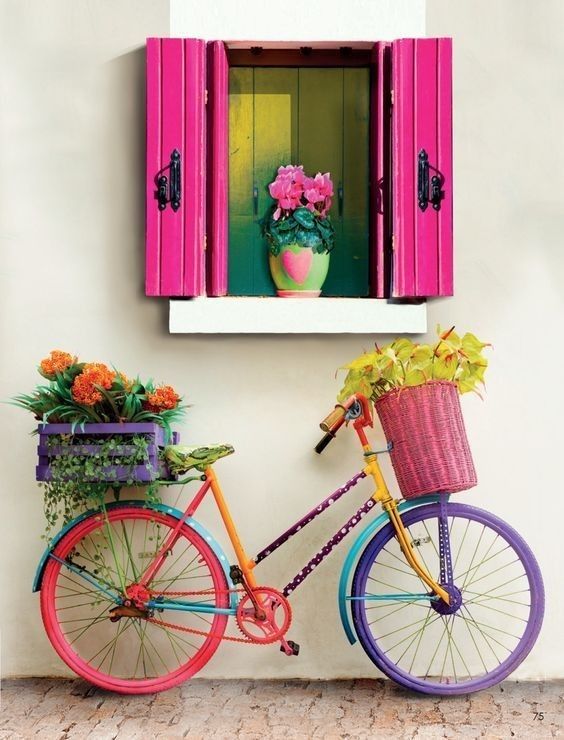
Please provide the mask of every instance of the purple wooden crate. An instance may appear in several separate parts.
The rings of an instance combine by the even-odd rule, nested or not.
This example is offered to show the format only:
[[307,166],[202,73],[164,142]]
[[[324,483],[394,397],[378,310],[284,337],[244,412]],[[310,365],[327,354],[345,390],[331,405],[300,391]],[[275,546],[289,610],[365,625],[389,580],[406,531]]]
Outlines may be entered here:
[[[166,443],[165,429],[155,423],[100,423],[98,424],[86,424],[72,431],[72,424],[40,424],[37,431],[39,435],[38,456],[38,464],[36,468],[36,480],[41,481],[50,480],[52,476],[49,455],[59,454],[63,451],[76,455],[95,454],[98,449],[96,445],[84,445],[80,443],[81,438],[97,437],[101,441],[115,434],[142,436],[149,440],[148,451],[148,460],[151,470],[144,465],[130,466],[108,466],[101,482],[115,482],[122,483],[130,480],[140,483],[146,483],[159,479],[175,479],[168,467],[158,459],[159,449],[164,447]],[[73,444],[58,446],[50,449],[48,443],[49,436],[67,434],[73,436]],[[127,455],[133,451],[133,445],[118,445],[110,454],[114,456]],[[173,431],[171,443],[178,444],[179,434]]]

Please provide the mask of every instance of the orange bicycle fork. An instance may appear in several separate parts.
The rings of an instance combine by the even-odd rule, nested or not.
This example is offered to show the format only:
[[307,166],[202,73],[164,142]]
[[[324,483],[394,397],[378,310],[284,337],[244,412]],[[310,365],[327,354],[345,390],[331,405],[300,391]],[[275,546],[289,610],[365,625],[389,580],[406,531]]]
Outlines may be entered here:
[[387,513],[394,528],[401,549],[409,565],[422,580],[438,596],[449,605],[450,597],[448,593],[441,585],[437,583],[415,555],[409,534],[404,525],[397,508],[397,502],[391,495],[388,489],[378,461],[378,453],[372,451],[363,427],[368,425],[372,426],[372,421],[369,409],[363,406],[363,414],[352,423],[362,446],[367,464],[364,470],[365,474],[371,476],[375,485],[375,491],[372,498],[381,504],[383,509]]

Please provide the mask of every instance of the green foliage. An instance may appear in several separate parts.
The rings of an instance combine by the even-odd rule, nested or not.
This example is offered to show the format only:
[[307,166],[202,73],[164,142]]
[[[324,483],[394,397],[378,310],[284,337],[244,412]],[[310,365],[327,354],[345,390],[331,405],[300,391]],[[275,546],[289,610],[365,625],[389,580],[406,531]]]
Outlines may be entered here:
[[314,253],[321,253],[330,252],[334,247],[334,227],[328,214],[323,217],[316,212],[311,211],[304,207],[300,207],[277,220],[272,217],[277,206],[275,204],[269,211],[266,217],[261,222],[263,234],[268,241],[270,251],[275,257],[279,254],[282,247],[292,244],[298,244],[305,248],[311,248]]
[[431,380],[446,380],[456,384],[460,393],[474,392],[478,394],[478,387],[484,384],[484,376],[488,363],[482,351],[490,345],[479,340],[470,332],[461,337],[454,332],[454,328],[444,331],[437,327],[438,341],[435,345],[417,344],[408,339],[400,338],[372,352],[363,354],[344,367],[348,372],[343,386],[337,398],[341,403],[354,393],[361,393],[374,401],[394,388],[420,385]]
[[101,400],[92,405],[79,404],[73,396],[72,390],[75,379],[88,366],[84,363],[75,363],[62,372],[55,373],[54,377],[46,375],[39,367],[39,371],[49,382],[45,385],[38,385],[31,394],[22,394],[15,396],[11,403],[32,413],[34,417],[44,423],[72,423],[73,429],[80,428],[87,423],[128,422],[149,422],[156,423],[164,427],[170,437],[172,424],[182,419],[188,406],[180,404],[182,399],[177,396],[174,408],[155,409],[151,402],[152,397],[159,389],[151,379],[143,383],[137,376],[134,380],[129,380],[117,370],[109,371],[113,378],[111,387],[107,388],[97,384],[92,387],[100,394]]
[[[51,480],[40,483],[44,496],[44,511],[47,523],[44,538],[49,540],[57,523],[63,526],[85,510],[101,508],[107,491],[111,488],[117,496],[122,485],[132,486],[136,484],[134,477],[135,467],[144,465],[151,473],[155,473],[148,454],[149,441],[144,435],[121,434],[109,436],[103,439],[81,435],[48,435],[48,454]],[[147,485],[146,497],[149,502],[158,501],[158,483]],[[119,466],[127,471],[127,481],[117,482],[115,471],[109,470],[113,466]]]

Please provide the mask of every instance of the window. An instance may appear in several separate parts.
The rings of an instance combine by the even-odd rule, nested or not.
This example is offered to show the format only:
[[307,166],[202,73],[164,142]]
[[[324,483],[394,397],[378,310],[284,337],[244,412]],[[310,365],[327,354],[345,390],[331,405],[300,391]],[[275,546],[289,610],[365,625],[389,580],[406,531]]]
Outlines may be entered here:
[[192,39],[149,39],[147,45],[147,295],[173,296],[274,295],[257,221],[267,210],[269,199],[266,187],[279,163],[302,163],[307,170],[331,171],[337,193],[331,213],[339,234],[323,295],[362,297],[420,298],[452,294],[452,166],[451,39],[414,39],[346,45],[279,48],[275,45],[208,42]]

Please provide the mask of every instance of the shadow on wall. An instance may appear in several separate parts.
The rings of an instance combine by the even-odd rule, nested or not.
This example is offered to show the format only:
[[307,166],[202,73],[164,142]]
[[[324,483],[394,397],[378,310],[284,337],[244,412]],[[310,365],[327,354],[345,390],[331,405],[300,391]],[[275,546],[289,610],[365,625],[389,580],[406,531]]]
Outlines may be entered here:
[[168,333],[168,301],[149,301],[145,296],[144,286],[145,274],[145,158],[146,142],[145,47],[143,46],[116,58],[107,64],[107,103],[104,117],[106,126],[103,139],[107,144],[107,150],[102,153],[107,167],[104,174],[104,191],[111,194],[104,204],[108,220],[108,232],[112,235],[113,245],[104,251],[107,262],[107,277],[106,288],[110,301],[121,295],[135,311],[153,312],[158,305],[161,310],[160,330]]

